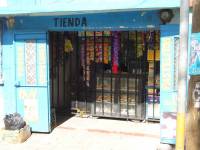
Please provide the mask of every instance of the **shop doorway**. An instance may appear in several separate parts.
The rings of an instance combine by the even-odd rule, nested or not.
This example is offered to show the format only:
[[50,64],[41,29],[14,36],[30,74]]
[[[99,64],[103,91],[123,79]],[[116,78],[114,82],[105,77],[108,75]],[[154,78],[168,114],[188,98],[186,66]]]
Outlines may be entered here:
[[159,97],[160,57],[160,53],[159,49],[160,41],[160,36],[159,31],[94,31],[85,31],[83,32],[50,32],[50,64],[51,96],[51,106],[56,110],[57,114],[61,113],[70,116],[74,110],[81,111],[93,116],[103,117],[120,118],[144,120],[145,119],[159,119]]

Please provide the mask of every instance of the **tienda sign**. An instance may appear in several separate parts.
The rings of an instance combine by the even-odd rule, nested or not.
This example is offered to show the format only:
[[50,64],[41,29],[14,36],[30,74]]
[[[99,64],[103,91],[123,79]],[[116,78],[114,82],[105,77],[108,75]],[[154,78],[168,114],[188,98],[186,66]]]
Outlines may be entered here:
[[57,27],[63,27],[61,28],[66,27],[87,27],[87,21],[86,17],[81,17],[83,18],[54,18],[54,26]]

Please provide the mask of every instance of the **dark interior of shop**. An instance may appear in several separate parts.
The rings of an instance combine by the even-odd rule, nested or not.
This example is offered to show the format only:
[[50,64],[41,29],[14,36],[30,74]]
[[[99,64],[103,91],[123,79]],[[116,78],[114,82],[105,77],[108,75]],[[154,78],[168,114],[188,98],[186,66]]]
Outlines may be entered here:
[[154,30],[150,31],[99,31],[69,32],[49,32],[50,40],[49,44],[50,48],[50,79],[51,83],[50,87],[51,95],[51,108],[55,110],[57,118],[61,122],[75,113],[82,112],[91,116],[139,120],[147,119],[150,112],[150,119],[156,119],[156,113],[159,109],[160,83],[160,34],[158,30]]

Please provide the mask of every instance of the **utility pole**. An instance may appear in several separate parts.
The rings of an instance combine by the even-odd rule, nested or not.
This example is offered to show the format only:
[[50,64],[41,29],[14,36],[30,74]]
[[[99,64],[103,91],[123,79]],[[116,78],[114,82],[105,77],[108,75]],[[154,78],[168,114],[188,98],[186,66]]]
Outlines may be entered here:
[[192,4],[193,6],[193,11],[192,26],[192,33],[195,33],[200,32],[200,21],[199,17],[200,11],[200,0],[193,0]]
[[177,118],[176,137],[176,150],[184,150],[185,140],[185,122],[187,97],[187,76],[188,56],[188,41],[189,21],[189,0],[181,0],[180,15],[180,49],[178,63],[178,88],[177,107],[178,105],[177,112]]
[[[200,125],[200,112],[199,105],[197,108],[196,103],[196,98],[197,98],[198,98],[198,93],[196,97],[195,94],[196,93],[200,92],[195,88],[198,87],[200,79],[200,74],[196,75],[191,75],[190,78],[189,83],[189,87],[188,102],[189,100],[188,104],[186,124],[186,149],[189,150],[199,150],[200,148]],[[200,21],[199,17],[200,13],[200,0],[193,0],[192,4],[193,8],[192,10],[193,15],[192,16],[192,33],[200,33]]]

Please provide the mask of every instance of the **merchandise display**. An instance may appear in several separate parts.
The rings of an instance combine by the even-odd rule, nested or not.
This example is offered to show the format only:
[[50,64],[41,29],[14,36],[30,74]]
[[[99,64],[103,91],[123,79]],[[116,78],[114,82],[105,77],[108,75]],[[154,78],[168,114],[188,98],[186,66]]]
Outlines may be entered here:
[[53,32],[51,40],[52,40],[51,51],[52,55],[51,74],[53,88],[51,89],[53,92],[52,96],[53,102],[53,106],[57,106],[61,107],[68,104],[73,109],[77,109],[93,113],[93,115],[100,116],[123,118],[135,118],[141,120],[148,118],[155,118],[159,117],[160,89],[160,68],[159,31],[85,31],[83,32]]
[[114,74],[118,73],[119,59],[120,44],[120,39],[119,32],[114,32],[112,33],[113,39],[113,55],[112,60],[113,58],[112,63],[113,61],[112,66],[112,71]]
[[147,102],[146,100],[147,108],[147,119],[150,118],[154,118],[159,119],[160,117],[160,50],[159,46],[160,42],[160,33],[157,31],[153,32],[149,32],[147,35],[147,36],[149,40],[148,42],[149,42],[147,55],[148,65],[148,80],[146,88],[147,90]]

